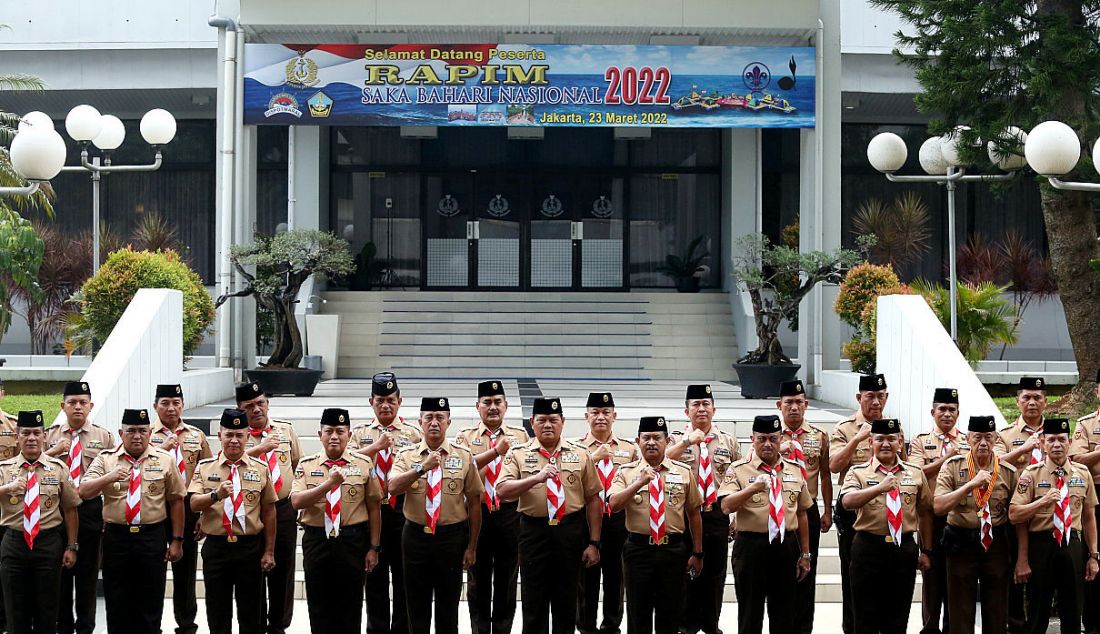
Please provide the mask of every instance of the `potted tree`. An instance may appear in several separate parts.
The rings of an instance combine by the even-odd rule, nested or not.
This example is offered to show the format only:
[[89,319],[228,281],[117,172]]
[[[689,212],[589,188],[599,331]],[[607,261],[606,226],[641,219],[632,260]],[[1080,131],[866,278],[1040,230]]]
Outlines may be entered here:
[[[310,276],[335,277],[346,276],[354,270],[354,261],[348,250],[348,243],[331,233],[314,230],[296,229],[274,236],[257,236],[253,244],[233,246],[229,259],[248,285],[240,291],[219,297],[214,305],[219,306],[232,297],[254,296],[258,304],[271,312],[273,323],[273,347],[271,355],[261,367],[245,371],[248,379],[260,383],[268,394],[290,394],[309,397],[313,392],[323,371],[298,368],[304,353],[301,333],[294,315],[300,289]],[[255,267],[251,274],[245,267]]]
[[[747,398],[763,398],[777,394],[780,383],[794,378],[799,368],[784,352],[779,339],[779,328],[786,321],[796,331],[799,303],[820,282],[840,283],[849,268],[862,261],[863,255],[858,251],[841,248],[831,252],[816,251],[803,253],[791,246],[773,244],[764,234],[750,234],[738,240],[733,261],[732,273],[741,289],[749,294],[753,310],[757,347],[733,364],[740,380],[742,395]],[[860,246],[865,248],[870,240],[863,239]]]
[[678,292],[691,293],[699,292],[700,280],[709,270],[702,262],[711,254],[704,247],[701,252],[697,253],[702,245],[705,235],[699,235],[689,243],[684,255],[680,256],[672,254],[667,255],[665,263],[656,269],[676,279]]

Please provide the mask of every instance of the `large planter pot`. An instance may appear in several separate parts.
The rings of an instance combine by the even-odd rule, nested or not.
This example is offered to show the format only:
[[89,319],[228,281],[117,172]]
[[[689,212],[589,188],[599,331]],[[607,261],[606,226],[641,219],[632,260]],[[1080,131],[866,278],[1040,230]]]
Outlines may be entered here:
[[683,293],[697,293],[700,289],[700,279],[696,277],[692,276],[693,277],[678,278],[677,283],[677,291]]
[[324,371],[297,368],[293,369],[276,368],[256,368],[245,371],[247,380],[257,382],[268,396],[278,394],[300,396],[311,396]]
[[743,397],[752,399],[765,398],[778,395],[781,382],[794,380],[801,366],[797,364],[769,365],[765,364],[751,364],[735,363],[731,365],[738,374]]

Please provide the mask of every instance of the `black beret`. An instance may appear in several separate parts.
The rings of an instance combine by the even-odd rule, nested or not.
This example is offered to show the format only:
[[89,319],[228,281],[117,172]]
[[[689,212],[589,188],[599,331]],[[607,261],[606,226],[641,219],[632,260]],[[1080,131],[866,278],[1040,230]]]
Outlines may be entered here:
[[420,409],[421,412],[432,412],[443,411],[450,412],[449,402],[447,398],[443,397],[423,397]]
[[1045,390],[1046,383],[1044,379],[1040,377],[1021,377],[1018,386],[1018,390]]
[[709,384],[695,384],[687,386],[685,400],[706,399],[713,399],[713,395],[711,387]]
[[555,397],[541,397],[535,399],[532,409],[532,416],[543,415],[563,414],[560,399]]
[[257,398],[265,394],[261,386],[257,382],[241,383],[235,388],[235,399],[238,404],[244,402]]
[[121,421],[121,425],[150,425],[150,420],[146,409],[124,409],[123,415]]
[[1045,418],[1043,424],[1043,433],[1048,434],[1059,434],[1064,433],[1068,434],[1070,430],[1069,421],[1065,418]]
[[374,375],[372,379],[371,395],[386,396],[397,392],[399,388],[396,377],[393,373],[387,372],[382,372]]
[[948,403],[959,404],[958,392],[957,389],[951,388],[935,388],[932,401],[934,403]]
[[981,433],[992,432],[996,432],[996,424],[994,416],[970,416],[968,426],[968,431]]
[[247,412],[234,408],[228,408],[223,410],[220,420],[220,427],[232,430],[242,430],[248,428]]
[[44,420],[43,413],[39,410],[34,410],[32,411],[19,411],[17,417],[17,427],[37,428],[44,427]]
[[884,375],[880,374],[874,374],[872,375],[862,375],[860,378],[858,391],[878,391],[887,389],[887,384]]
[[892,434],[901,433],[902,429],[899,420],[890,418],[892,419],[877,419],[871,422],[871,434]]
[[667,434],[667,426],[665,417],[659,416],[644,416],[639,419],[638,435],[648,432],[663,432]]
[[182,386],[178,384],[158,384],[155,393],[155,400],[158,400],[162,398],[183,398]]
[[786,381],[781,383],[779,391],[779,397],[803,395],[805,394],[804,386],[801,380],[795,380],[791,381]]
[[610,392],[594,392],[589,394],[586,404],[586,408],[595,407],[599,408],[606,407],[614,408],[615,404],[613,396]]
[[90,388],[88,383],[83,381],[79,382],[68,382],[64,385],[63,392],[63,397],[75,395],[84,395],[91,396]]
[[776,415],[759,415],[754,417],[752,433],[763,433],[767,434],[779,432],[781,429],[781,423],[780,418]]
[[500,395],[505,397],[505,392],[502,381],[496,380],[492,380],[490,381],[483,381],[478,384],[478,398]]
[[336,408],[324,408],[320,421],[320,426],[351,426],[350,415],[346,409]]

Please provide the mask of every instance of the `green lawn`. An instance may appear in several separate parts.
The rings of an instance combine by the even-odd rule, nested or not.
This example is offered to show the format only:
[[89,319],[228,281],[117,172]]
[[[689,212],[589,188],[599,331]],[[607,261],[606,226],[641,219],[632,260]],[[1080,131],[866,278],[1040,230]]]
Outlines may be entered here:
[[60,393],[45,395],[37,394],[7,395],[0,401],[0,408],[13,415],[21,411],[41,410],[47,422],[52,421],[60,410]]
[[[1019,411],[1016,406],[1015,397],[1006,396],[1004,397],[994,397],[994,401],[1005,418],[1008,423],[1014,422],[1019,415]],[[1085,407],[1074,415],[1070,416],[1072,422],[1077,418],[1097,410],[1097,404],[1095,401]],[[1059,396],[1048,396],[1048,403],[1053,403],[1059,399]]]

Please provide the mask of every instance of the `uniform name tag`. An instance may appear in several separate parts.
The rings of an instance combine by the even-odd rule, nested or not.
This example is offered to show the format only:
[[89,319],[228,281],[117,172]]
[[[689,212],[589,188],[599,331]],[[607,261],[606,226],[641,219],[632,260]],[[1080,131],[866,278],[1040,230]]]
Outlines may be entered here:
[[915,485],[917,484],[915,480],[911,479],[904,479],[902,480],[901,481],[901,485]]
[[59,478],[52,476],[44,476],[41,482],[45,485],[59,485],[60,483]]
[[878,485],[880,483],[876,480],[868,480],[866,484],[869,487]]
[[444,468],[448,470],[457,470],[461,468],[462,464],[462,458],[455,456],[451,457],[447,457],[444,461]]
[[403,447],[411,445],[411,441],[403,436],[399,436],[397,440],[397,446]]
[[365,438],[362,440],[362,444],[370,444],[374,442],[374,438]]
[[1047,481],[1040,481],[1036,486],[1040,488],[1049,488],[1051,487],[1051,483]]
[[212,474],[214,475],[209,475],[207,478],[208,481],[212,481],[216,482],[221,481],[221,477],[216,474]]
[[614,452],[614,456],[616,457],[627,458],[631,455],[629,451],[625,450],[618,450]]
[[483,441],[479,438],[474,440],[473,440],[471,444],[477,446],[483,445]]
[[1096,428],[1093,431],[1094,434],[1100,434],[1100,427]]
[[1022,446],[1026,440],[1022,439],[1017,439],[1012,441],[1012,445],[1015,446]]
[[15,436],[15,432],[11,431],[0,431],[0,436]]
[[924,447],[926,449],[936,449],[936,445],[934,444],[925,444]]
[[241,475],[242,480],[252,482],[260,482],[261,480],[259,473],[250,470],[248,471],[244,471]]
[[796,479],[793,475],[787,474],[783,476],[782,481],[785,482],[792,482],[796,481]]
[[163,471],[162,467],[151,465],[147,465],[144,470],[144,472],[151,473],[158,473]]
[[683,484],[683,479],[681,474],[670,473],[665,476],[665,482],[670,483]]
[[326,476],[325,472],[321,471],[313,471],[309,474],[314,477],[324,477]]
[[717,448],[714,452],[716,456],[730,456],[730,453],[728,449],[721,448]]
[[537,464],[538,460],[537,456],[533,454],[528,454],[530,455],[525,456],[525,463],[536,464]]

